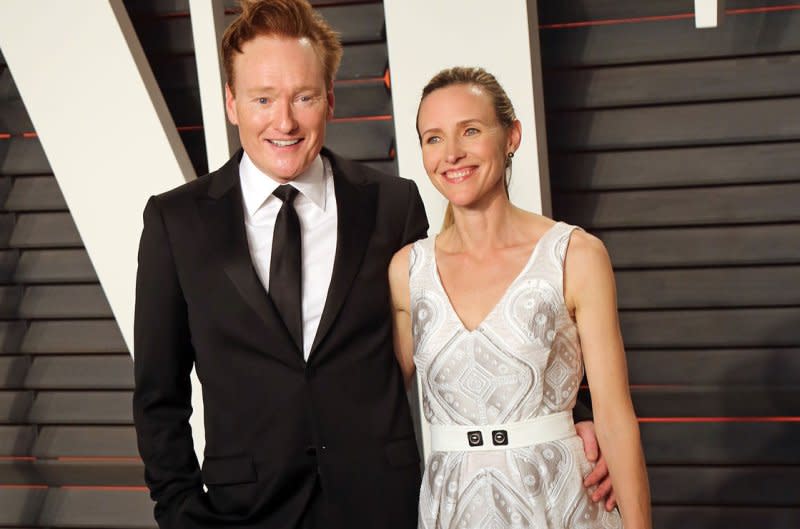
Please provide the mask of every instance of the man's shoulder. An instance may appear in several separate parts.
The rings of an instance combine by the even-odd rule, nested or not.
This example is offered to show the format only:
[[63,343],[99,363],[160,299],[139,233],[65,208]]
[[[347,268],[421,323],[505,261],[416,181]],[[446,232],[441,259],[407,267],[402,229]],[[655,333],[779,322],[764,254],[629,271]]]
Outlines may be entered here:
[[176,187],[172,189],[154,196],[154,200],[160,205],[169,208],[195,203],[199,199],[218,197],[238,182],[238,171],[231,171],[231,161],[219,169]]
[[207,193],[208,185],[211,178],[211,174],[207,174],[190,181],[169,190],[156,195],[155,198],[159,203],[168,203],[179,202],[186,199],[201,196]]
[[234,185],[238,182],[239,177],[238,168],[242,153],[241,148],[226,163],[216,170],[153,197],[159,204],[166,205],[181,204],[195,201],[195,199],[221,196]]

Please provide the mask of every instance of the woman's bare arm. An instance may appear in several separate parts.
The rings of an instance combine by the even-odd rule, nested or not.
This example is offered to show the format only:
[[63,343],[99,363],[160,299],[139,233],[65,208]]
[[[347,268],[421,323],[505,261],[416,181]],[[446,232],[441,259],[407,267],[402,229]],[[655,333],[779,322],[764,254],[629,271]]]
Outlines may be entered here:
[[565,292],[568,307],[574,310],[591,394],[598,441],[607,461],[613,485],[626,529],[648,529],[652,528],[649,489],[638,424],[630,396],[625,355],[618,320],[614,276],[608,253],[600,240],[583,232],[574,232],[567,255],[565,277]]

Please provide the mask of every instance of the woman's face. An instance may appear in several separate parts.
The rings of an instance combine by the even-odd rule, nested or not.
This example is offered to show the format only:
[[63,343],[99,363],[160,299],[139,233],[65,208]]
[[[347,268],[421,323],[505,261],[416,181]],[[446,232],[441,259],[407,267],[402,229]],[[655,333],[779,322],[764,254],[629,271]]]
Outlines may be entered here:
[[429,94],[421,103],[418,121],[424,167],[434,186],[455,206],[471,206],[485,197],[498,192],[504,193],[503,182],[508,153],[517,150],[520,138],[520,124],[516,122],[508,129],[502,126],[497,118],[490,95],[475,85],[458,84],[439,89]]

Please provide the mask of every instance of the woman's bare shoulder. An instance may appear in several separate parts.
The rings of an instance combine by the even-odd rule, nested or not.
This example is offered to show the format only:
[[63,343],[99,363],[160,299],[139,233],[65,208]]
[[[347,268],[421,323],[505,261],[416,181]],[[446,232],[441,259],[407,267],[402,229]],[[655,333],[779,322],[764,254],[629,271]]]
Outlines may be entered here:
[[583,260],[586,259],[591,260],[600,259],[609,256],[604,244],[599,238],[581,229],[577,229],[573,231],[570,239],[568,257],[570,254]]
[[574,230],[571,236],[565,260],[565,275],[568,289],[570,286],[577,287],[596,285],[610,281],[613,285],[613,273],[611,261],[607,250],[603,242],[597,237],[582,230]]

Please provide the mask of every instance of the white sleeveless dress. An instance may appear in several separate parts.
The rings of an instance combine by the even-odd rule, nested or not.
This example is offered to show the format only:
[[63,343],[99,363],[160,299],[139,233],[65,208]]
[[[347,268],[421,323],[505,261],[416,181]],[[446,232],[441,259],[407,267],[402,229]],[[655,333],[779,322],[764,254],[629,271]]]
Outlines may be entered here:
[[[478,328],[468,332],[456,314],[440,282],[436,264],[433,237],[416,242],[412,248],[409,265],[414,357],[421,384],[424,416],[430,424],[487,425],[518,422],[573,409],[584,371],[577,329],[566,308],[563,293],[563,268],[568,242],[574,226],[556,222],[539,240],[526,265]],[[579,437],[573,437],[514,449],[435,452],[428,456],[420,496],[419,529],[447,529],[622,528],[618,511],[608,512],[592,501],[581,480],[592,470]]]

